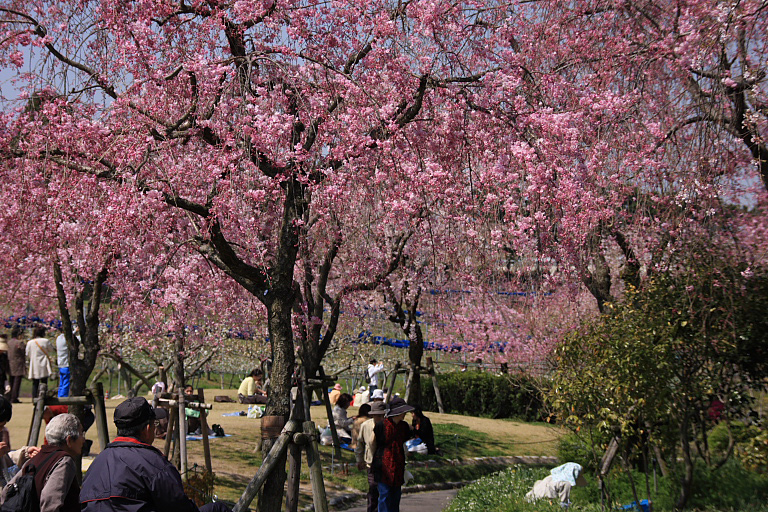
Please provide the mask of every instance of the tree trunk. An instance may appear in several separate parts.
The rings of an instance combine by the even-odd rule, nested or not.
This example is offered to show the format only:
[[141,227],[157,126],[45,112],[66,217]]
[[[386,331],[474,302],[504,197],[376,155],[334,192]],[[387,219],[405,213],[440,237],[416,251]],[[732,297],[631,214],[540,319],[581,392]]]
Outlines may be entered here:
[[[69,396],[82,396],[87,388],[88,379],[95,366],[100,347],[99,328],[100,321],[99,316],[103,285],[108,275],[107,264],[96,276],[92,283],[88,283],[78,290],[75,296],[75,321],[80,333],[78,338],[74,334],[74,326],[67,301],[60,264],[56,261],[53,266],[54,281],[57,292],[57,297],[59,312],[62,318],[62,330],[66,339],[69,353],[70,383]],[[83,405],[72,405],[70,411],[82,420],[84,409]],[[88,301],[87,306],[84,299],[88,295]],[[82,357],[80,354],[82,347]]]
[[184,352],[185,348],[185,338],[184,327],[182,324],[174,334],[174,357],[175,359],[174,370],[176,390],[179,394],[183,394],[183,387],[186,385],[185,378]]
[[[265,412],[265,416],[282,416],[287,420],[290,410],[290,392],[294,367],[294,356],[291,317],[294,297],[289,288],[278,289],[273,292],[277,295],[267,307],[268,326],[273,355],[273,371],[271,381],[271,385]],[[283,452],[274,469],[267,478],[259,493],[259,512],[280,512],[282,508],[283,493],[287,475],[285,470],[287,453]],[[262,453],[266,454],[271,450],[276,438],[263,440]]]
[[684,472],[681,479],[681,483],[680,494],[675,506],[676,510],[680,510],[684,509],[690,496],[692,488],[694,468],[690,446],[689,431],[689,425],[690,419],[688,411],[683,411],[683,417],[680,426],[680,439],[684,465]]

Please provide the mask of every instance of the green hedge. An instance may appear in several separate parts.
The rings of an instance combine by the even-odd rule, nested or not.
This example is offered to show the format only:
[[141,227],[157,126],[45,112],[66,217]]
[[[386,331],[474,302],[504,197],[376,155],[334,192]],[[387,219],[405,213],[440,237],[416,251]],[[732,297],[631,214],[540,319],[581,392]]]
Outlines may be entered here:
[[[438,374],[438,383],[443,404],[446,413],[460,414],[496,418],[517,418],[529,421],[541,420],[543,412],[539,381],[525,377],[514,377],[506,375],[496,375],[485,372],[468,371],[443,374]],[[431,379],[422,379],[422,405],[424,410],[436,412],[438,408]]]

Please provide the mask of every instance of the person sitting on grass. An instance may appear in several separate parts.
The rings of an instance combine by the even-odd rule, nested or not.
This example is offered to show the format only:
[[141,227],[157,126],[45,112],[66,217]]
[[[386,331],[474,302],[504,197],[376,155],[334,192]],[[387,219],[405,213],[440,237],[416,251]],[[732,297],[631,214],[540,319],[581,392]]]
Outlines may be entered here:
[[336,383],[333,388],[329,393],[329,402],[331,406],[335,406],[339,398],[342,393],[342,387],[340,383]]
[[426,445],[428,454],[437,454],[437,450],[435,445],[434,432],[431,422],[423,413],[421,407],[415,406],[412,415],[412,437],[421,439],[422,443]]
[[342,393],[339,397],[332,411],[333,419],[336,426],[337,432],[342,443],[350,443],[352,438],[350,428],[354,421],[354,418],[348,418],[347,411],[353,400],[352,396],[346,393]]
[[[187,424],[187,434],[192,435],[202,435],[202,424],[200,418],[201,414],[199,410],[190,407],[186,407],[185,412]],[[194,392],[193,386],[191,384],[187,384],[184,388],[184,398],[187,403],[198,400],[197,396]]]
[[9,498],[9,492],[20,478],[34,468],[35,472],[34,482],[38,497],[41,512],[80,512],[78,473],[76,458],[81,456],[84,440],[83,428],[76,416],[65,412],[52,418],[44,430],[46,443],[33,458],[29,460],[5,487],[0,495],[0,503],[4,504]]
[[249,375],[242,382],[238,390],[238,399],[241,404],[267,404],[267,394],[263,387],[263,372],[259,369],[253,369]]

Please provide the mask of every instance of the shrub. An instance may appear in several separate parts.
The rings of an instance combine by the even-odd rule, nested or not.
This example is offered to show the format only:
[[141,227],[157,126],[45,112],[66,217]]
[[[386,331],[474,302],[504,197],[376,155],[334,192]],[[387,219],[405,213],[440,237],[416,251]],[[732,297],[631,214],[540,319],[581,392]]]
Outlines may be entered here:
[[761,433],[761,429],[754,425],[746,425],[742,422],[733,420],[728,423],[722,422],[716,425],[710,432],[708,436],[708,443],[711,450],[719,454],[723,454],[726,452],[729,442],[728,426],[730,425],[731,432],[737,444],[747,443],[753,438],[757,436]]
[[738,453],[741,460],[745,467],[757,472],[764,473],[768,471],[768,431],[763,430],[761,433],[751,438],[741,446]]
[[[540,419],[542,414],[542,396],[539,390],[540,384],[536,380],[525,377],[513,377],[506,375],[494,375],[487,372],[457,372],[438,375],[438,383],[445,412],[449,413],[496,418],[518,418],[530,421]],[[431,379],[423,379],[422,384],[422,405],[425,410],[434,411],[438,410]]]

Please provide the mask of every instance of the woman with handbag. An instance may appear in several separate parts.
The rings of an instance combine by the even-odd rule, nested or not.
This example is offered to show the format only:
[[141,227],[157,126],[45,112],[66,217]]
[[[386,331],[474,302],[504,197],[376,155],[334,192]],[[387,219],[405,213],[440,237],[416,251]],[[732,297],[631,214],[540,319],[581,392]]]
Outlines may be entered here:
[[44,326],[36,326],[33,331],[33,339],[29,340],[26,347],[26,354],[29,359],[29,370],[28,377],[32,382],[32,398],[34,402],[38,395],[40,381],[48,379],[52,372],[52,367],[50,359],[51,355],[54,351],[49,340],[45,336],[46,330]]

